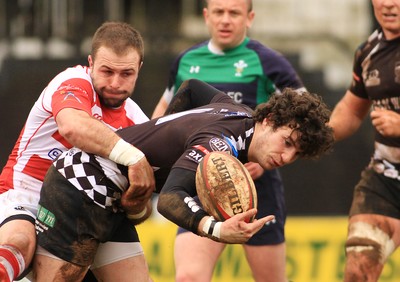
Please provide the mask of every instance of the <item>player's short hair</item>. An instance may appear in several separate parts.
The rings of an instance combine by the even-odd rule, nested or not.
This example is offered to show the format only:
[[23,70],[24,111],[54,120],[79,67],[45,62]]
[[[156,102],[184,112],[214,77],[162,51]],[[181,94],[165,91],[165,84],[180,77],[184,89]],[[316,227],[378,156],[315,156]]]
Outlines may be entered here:
[[257,122],[262,122],[266,118],[271,122],[274,129],[284,126],[288,126],[299,133],[299,137],[297,141],[299,146],[299,155],[304,158],[316,158],[323,154],[331,151],[334,141],[333,129],[328,124],[331,112],[320,96],[305,91],[299,94],[295,89],[285,88],[282,93],[272,95],[268,102],[258,105],[253,115],[253,119]]
[[134,28],[130,25],[126,23],[120,22],[105,22],[97,29],[92,39],[92,45],[91,54],[94,60],[100,47],[104,46],[113,50],[116,54],[120,55],[124,54],[133,48],[133,49],[137,51],[140,57],[140,62],[143,62],[144,56],[144,45],[142,37],[140,33]]
[[[248,8],[248,12],[250,12],[254,9],[253,8],[252,0],[247,0]],[[209,0],[204,0],[204,7],[207,7],[209,2]]]

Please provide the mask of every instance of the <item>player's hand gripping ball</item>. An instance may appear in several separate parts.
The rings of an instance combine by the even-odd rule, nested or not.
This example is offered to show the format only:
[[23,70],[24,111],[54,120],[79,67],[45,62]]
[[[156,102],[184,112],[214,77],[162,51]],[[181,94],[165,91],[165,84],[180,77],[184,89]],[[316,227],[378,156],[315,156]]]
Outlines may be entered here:
[[[242,163],[236,158],[225,152],[215,151],[204,156],[198,166],[196,173],[196,187],[197,193],[205,211],[214,217],[217,221],[223,221],[235,215],[257,207],[257,195],[254,183],[249,173]],[[255,218],[252,218],[246,221],[251,222]]]

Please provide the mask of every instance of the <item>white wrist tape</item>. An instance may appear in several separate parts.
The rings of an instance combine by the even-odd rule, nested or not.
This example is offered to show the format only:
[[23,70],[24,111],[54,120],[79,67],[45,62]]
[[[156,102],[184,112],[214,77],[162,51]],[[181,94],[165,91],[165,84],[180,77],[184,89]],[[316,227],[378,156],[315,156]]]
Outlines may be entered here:
[[136,163],[144,157],[144,153],[127,142],[122,139],[120,139],[115,145],[112,150],[109,156],[109,159],[119,164],[121,164],[127,166],[132,165]]
[[203,226],[203,232],[209,235],[212,235],[213,237],[220,238],[220,234],[222,222],[218,222],[213,218],[215,217],[210,216],[206,221]]
[[220,238],[220,234],[221,230],[222,222],[216,222],[213,230],[212,235],[213,236],[217,238]]
[[142,218],[146,213],[147,211],[147,207],[145,207],[143,211],[139,213],[135,214],[131,214],[127,213],[127,218],[130,219],[134,220]]
[[209,234],[209,232],[210,226],[213,221],[215,221],[215,220],[213,216],[210,216],[206,221],[203,226],[203,232],[207,234]]

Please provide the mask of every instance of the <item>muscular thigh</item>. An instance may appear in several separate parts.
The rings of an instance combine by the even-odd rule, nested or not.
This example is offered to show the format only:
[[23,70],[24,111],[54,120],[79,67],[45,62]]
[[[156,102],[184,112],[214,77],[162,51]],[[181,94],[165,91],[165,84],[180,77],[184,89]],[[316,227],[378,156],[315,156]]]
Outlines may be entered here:
[[[245,254],[249,265],[252,271],[255,281],[272,282],[280,282],[287,281],[285,278],[286,256],[286,252],[285,243],[280,243],[282,244],[270,245],[254,246],[248,245],[244,245]],[[274,259],[269,259],[267,264],[265,258],[272,258]]]
[[214,267],[219,257],[225,246],[225,244],[213,241],[207,238],[196,235],[191,232],[185,232],[177,235],[175,241],[174,252],[175,264],[178,278],[183,273],[189,273],[190,277],[195,277],[201,281],[210,281]]

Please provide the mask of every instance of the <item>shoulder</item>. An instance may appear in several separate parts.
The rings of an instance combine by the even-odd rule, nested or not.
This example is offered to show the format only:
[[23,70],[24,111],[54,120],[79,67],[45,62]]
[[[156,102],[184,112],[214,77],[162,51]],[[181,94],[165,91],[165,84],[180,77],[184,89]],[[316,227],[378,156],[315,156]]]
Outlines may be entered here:
[[250,39],[246,45],[246,48],[255,52],[261,61],[264,63],[268,62],[269,64],[273,63],[286,64],[290,64],[287,58],[280,52],[267,46],[256,40]]
[[128,98],[124,104],[126,115],[136,124],[142,123],[148,121],[149,119],[145,113],[143,111],[138,105],[136,102],[135,102],[130,98]]
[[252,39],[250,39],[246,45],[246,48],[250,49],[260,54],[268,56],[279,56],[281,55],[278,51],[271,48],[256,40]]
[[368,39],[360,44],[356,49],[355,55],[356,59],[362,59],[366,57],[384,38],[384,37],[383,33],[381,29],[377,29],[369,35]]
[[66,77],[74,77],[87,78],[85,79],[90,78],[90,72],[88,67],[87,66],[77,65],[76,66],[70,67],[59,73],[59,75]]
[[180,53],[177,57],[177,59],[181,59],[186,56],[198,53],[207,52],[208,52],[208,44],[209,40],[196,44],[192,46]]

